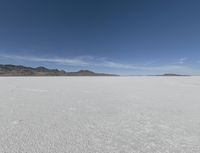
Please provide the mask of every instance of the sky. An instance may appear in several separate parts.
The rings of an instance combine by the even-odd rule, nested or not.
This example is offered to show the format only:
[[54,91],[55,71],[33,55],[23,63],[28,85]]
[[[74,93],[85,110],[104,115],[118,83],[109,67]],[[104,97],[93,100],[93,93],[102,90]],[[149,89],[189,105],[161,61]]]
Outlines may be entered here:
[[35,67],[40,66],[61,69],[68,71],[76,71],[82,69],[87,69],[98,72],[112,73],[124,75],[142,75],[170,73],[175,73],[195,75],[200,75],[200,0],[0,0],[0,64],[15,64]]

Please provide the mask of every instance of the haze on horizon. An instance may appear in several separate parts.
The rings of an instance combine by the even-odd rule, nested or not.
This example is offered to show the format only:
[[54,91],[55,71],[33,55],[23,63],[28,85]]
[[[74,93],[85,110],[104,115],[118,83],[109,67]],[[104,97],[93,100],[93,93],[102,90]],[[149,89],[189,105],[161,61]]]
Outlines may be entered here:
[[97,72],[113,73],[122,75],[175,73],[195,75],[200,75],[200,42],[200,22],[199,18],[200,12],[200,2],[196,0],[191,1],[187,0],[170,0],[166,1],[156,0],[148,1],[150,0],[103,0],[99,1],[95,0],[69,0],[65,1],[61,0],[2,0],[0,3],[0,64],[18,64],[28,66],[44,66],[50,68],[54,68],[63,69],[67,71],[74,71],[82,69],[88,69]]

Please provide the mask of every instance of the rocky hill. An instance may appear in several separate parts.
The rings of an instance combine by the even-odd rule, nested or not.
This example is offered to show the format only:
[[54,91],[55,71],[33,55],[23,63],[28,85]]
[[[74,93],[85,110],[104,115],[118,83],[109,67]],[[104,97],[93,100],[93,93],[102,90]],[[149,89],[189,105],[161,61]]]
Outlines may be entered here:
[[113,74],[97,73],[87,70],[82,70],[75,72],[67,72],[63,70],[54,69],[50,69],[43,67],[35,67],[37,68],[28,67],[20,65],[1,65],[0,63],[0,76],[117,76]]

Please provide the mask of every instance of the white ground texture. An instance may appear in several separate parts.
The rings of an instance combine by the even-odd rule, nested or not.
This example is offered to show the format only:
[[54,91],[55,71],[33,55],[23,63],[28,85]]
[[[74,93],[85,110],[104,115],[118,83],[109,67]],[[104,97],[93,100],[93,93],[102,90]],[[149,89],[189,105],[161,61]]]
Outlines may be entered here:
[[200,77],[0,77],[0,153],[200,153]]

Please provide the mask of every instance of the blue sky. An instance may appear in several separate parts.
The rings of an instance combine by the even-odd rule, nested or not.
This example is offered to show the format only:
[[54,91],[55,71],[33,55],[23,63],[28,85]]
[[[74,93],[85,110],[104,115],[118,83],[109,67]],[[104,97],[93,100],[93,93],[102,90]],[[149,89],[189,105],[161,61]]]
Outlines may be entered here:
[[19,64],[36,67],[37,66],[45,66],[51,68],[63,69],[67,71],[75,71],[81,69],[89,69],[98,72],[104,72],[122,74],[150,74],[173,73],[189,74],[200,75],[200,17],[200,1],[196,0],[105,0],[16,0],[0,0],[0,64]]

